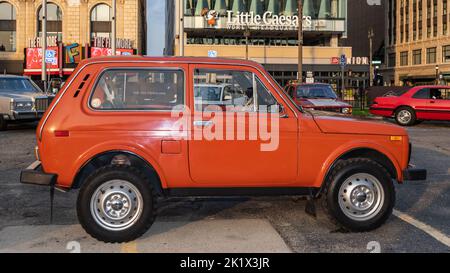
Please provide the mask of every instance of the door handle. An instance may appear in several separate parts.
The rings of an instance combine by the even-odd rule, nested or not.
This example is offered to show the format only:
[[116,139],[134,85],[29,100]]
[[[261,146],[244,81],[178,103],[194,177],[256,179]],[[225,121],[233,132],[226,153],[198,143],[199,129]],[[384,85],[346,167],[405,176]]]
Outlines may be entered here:
[[193,124],[194,126],[199,127],[208,127],[213,125],[213,121],[206,121],[200,120],[202,121],[194,121]]
[[430,103],[434,103],[436,102],[432,100],[431,102],[430,100]]

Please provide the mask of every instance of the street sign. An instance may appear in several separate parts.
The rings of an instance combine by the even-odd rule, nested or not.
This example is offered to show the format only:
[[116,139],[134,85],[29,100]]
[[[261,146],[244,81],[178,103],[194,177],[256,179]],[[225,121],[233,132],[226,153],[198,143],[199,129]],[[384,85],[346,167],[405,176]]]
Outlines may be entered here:
[[54,50],[46,50],[45,53],[45,62],[48,63],[53,64],[53,65],[57,64],[56,51]]
[[217,51],[213,50],[208,50],[208,57],[215,58],[216,58],[218,54],[217,55]]
[[345,54],[342,54],[340,57],[340,64],[341,66],[345,66],[347,63],[347,59]]
[[314,78],[312,77],[307,77],[306,79],[306,83],[310,84],[314,83]]
[[381,65],[382,61],[381,63],[381,60],[373,60],[372,63],[374,65]]

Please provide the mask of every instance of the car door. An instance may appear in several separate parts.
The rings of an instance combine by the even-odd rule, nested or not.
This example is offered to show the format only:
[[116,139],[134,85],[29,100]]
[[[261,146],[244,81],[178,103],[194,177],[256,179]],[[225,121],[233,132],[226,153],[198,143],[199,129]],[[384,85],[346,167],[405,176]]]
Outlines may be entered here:
[[449,89],[445,88],[430,88],[430,100],[427,102],[431,117],[429,119],[442,120],[450,120],[450,94]]
[[[203,105],[200,99],[192,98],[191,103],[192,119],[191,136],[188,142],[189,152],[189,169],[192,180],[197,184],[206,187],[240,187],[261,185],[270,186],[280,186],[293,184],[297,177],[298,157],[297,147],[298,129],[296,114],[286,106],[279,95],[264,75],[254,68],[218,65],[199,65],[190,65],[190,74],[193,85],[200,84],[229,84],[229,101],[224,102],[227,106],[225,111],[211,105]],[[273,109],[277,108],[282,110],[271,111],[266,108]]]

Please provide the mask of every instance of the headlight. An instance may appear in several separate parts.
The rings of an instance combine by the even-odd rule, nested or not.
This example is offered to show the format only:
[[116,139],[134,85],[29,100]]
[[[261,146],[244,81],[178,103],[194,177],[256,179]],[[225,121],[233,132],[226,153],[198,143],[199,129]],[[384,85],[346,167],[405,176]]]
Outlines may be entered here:
[[343,108],[342,111],[343,114],[350,114],[351,112],[351,108]]
[[33,106],[33,104],[30,100],[29,102],[14,102],[14,106],[13,104],[15,110],[31,110]]

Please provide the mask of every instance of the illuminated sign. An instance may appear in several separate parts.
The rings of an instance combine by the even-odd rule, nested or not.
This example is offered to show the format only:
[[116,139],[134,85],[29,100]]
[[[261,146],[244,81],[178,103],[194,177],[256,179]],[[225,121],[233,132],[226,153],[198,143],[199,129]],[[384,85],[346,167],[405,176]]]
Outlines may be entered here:
[[[299,17],[296,15],[291,16],[287,15],[277,15],[272,12],[268,11],[261,15],[256,14],[256,15],[252,12],[237,12],[235,15],[233,11],[227,11],[227,29],[243,29],[247,28],[261,30],[293,30],[298,29]],[[311,28],[313,24],[311,16],[303,16],[303,28]]]

